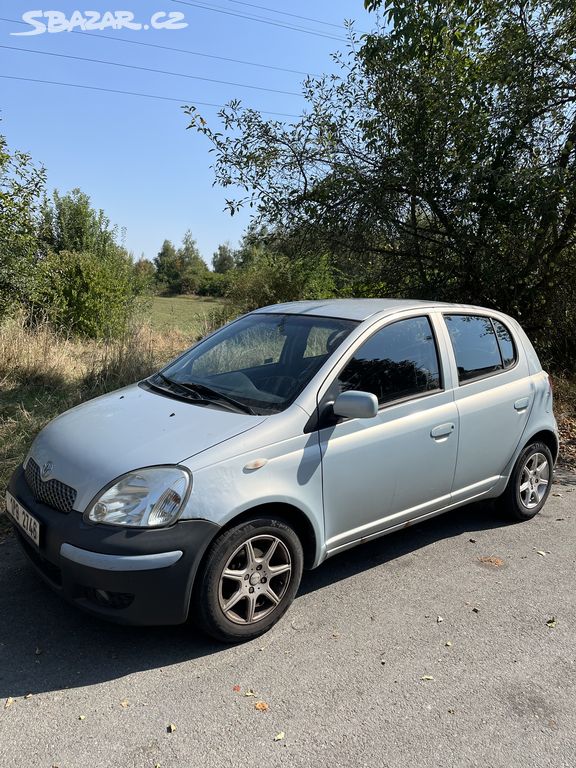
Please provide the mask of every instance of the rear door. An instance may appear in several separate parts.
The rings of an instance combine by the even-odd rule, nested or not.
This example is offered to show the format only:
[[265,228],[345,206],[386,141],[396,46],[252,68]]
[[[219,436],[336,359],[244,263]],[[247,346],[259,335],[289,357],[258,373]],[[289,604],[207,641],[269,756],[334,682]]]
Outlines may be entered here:
[[453,354],[458,384],[455,388],[455,401],[458,409],[460,428],[458,457],[453,487],[453,501],[475,496],[490,489],[498,480],[512,457],[525,429],[533,402],[533,392],[526,358],[521,344],[517,343],[505,321],[484,314],[446,313],[444,318]]

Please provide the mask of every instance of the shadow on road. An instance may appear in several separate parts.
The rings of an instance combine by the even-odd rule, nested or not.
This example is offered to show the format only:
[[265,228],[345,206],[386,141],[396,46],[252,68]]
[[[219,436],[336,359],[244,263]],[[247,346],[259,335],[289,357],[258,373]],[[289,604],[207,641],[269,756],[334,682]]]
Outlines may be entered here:
[[[33,571],[20,552],[16,540],[12,537],[0,544],[0,699],[95,684],[119,678],[139,671],[163,667],[221,652],[224,646],[211,641],[190,626],[151,628],[117,626],[86,615],[65,603],[46,586]],[[478,530],[486,530],[508,524],[490,504],[477,504],[457,510],[348,551],[331,559],[314,571],[305,573],[300,591],[300,596],[325,588],[341,580],[394,560],[439,540]]]
[[301,595],[326,587],[341,580],[351,577],[367,570],[398,559],[436,541],[458,536],[464,533],[496,528],[512,524],[492,503],[482,502],[457,509],[427,521],[407,527],[388,536],[376,539],[332,557],[319,568],[305,574],[299,593]]

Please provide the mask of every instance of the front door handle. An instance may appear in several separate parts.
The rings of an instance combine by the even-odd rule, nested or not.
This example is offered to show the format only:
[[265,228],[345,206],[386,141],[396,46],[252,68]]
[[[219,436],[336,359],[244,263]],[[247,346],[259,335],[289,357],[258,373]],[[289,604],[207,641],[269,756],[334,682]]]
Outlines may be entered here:
[[455,423],[445,423],[439,425],[435,427],[431,430],[430,434],[433,439],[438,440],[444,439],[451,435],[455,428]]
[[525,397],[515,401],[514,406],[515,410],[519,411],[519,412],[523,411],[527,409],[530,401],[530,397]]

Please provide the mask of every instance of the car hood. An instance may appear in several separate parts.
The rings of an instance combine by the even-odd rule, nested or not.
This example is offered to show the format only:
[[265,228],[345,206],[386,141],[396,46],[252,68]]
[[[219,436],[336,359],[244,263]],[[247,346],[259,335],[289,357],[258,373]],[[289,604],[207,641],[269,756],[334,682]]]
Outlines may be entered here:
[[41,468],[51,461],[52,467],[45,479],[57,479],[77,489],[76,509],[83,511],[92,498],[107,484],[126,472],[148,466],[180,463],[199,453],[255,427],[267,418],[262,416],[254,416],[179,400],[145,389],[136,384],[86,402],[66,412],[49,423],[35,439],[29,454]]

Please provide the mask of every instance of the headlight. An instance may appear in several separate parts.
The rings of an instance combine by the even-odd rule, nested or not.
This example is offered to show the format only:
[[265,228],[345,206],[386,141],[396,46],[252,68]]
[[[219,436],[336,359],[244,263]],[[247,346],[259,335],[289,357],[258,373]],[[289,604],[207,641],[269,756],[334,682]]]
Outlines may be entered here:
[[157,527],[169,525],[176,520],[186,500],[191,483],[191,478],[189,472],[179,467],[152,467],[130,472],[116,480],[114,484],[105,490],[91,505],[87,512],[87,517],[90,522],[135,527]]

